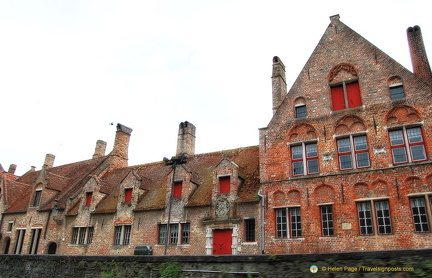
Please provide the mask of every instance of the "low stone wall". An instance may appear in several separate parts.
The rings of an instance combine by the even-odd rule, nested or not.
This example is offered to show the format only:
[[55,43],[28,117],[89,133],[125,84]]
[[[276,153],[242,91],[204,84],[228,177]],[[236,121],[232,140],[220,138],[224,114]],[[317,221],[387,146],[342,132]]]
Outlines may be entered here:
[[[423,277],[432,277],[432,249],[423,249],[419,250],[406,250],[317,254],[269,255],[234,256],[73,256],[51,255],[0,255],[0,277],[8,278],[77,277],[84,278],[145,277],[160,277],[165,266],[177,266],[181,271],[181,277],[203,277],[207,278],[220,277],[226,278],[235,277],[264,277],[268,278],[295,277]],[[311,266],[317,266],[317,273],[311,272]]]

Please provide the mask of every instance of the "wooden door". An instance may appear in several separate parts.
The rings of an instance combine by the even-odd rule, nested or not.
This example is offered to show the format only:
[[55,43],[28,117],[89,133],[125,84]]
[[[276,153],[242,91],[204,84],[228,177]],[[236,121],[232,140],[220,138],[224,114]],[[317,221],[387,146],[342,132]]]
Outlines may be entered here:
[[232,229],[220,229],[218,230],[214,230],[213,233],[213,254],[216,255],[231,255],[232,253],[232,247],[231,249],[232,243]]

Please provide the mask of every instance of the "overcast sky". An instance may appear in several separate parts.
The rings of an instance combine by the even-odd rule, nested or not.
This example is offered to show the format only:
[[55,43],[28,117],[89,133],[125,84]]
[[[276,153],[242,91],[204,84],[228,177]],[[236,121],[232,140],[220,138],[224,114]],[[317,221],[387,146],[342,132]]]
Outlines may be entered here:
[[314,49],[330,22],[329,16],[339,14],[343,22],[410,70],[411,66],[406,36],[406,28],[416,25],[421,27],[427,51],[432,49],[432,21],[428,1],[403,0],[385,1],[306,1],[268,0],[264,1],[216,0],[129,1],[53,0],[0,0],[0,115],[1,119],[0,140],[0,162],[7,171],[10,164],[18,164],[17,174],[21,175],[34,166],[40,170],[47,153],[56,155],[54,166],[90,159],[98,139],[108,142],[107,153],[111,150],[115,135],[115,124],[120,123],[133,128],[129,151],[129,165],[150,163],[175,155],[179,122],[188,121],[196,125],[196,153],[202,153],[258,145],[258,129],[267,125],[272,116],[271,97],[272,56],[279,56],[286,66],[288,87],[292,84]]

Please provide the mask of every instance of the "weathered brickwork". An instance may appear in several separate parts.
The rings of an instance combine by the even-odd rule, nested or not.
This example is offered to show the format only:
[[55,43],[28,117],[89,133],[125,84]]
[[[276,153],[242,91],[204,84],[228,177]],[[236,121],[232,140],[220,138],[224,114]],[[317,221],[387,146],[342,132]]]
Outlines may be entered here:
[[[277,110],[268,127],[260,129],[260,161],[262,192],[267,200],[265,210],[265,249],[271,253],[310,253],[417,248],[431,247],[430,231],[425,233],[415,232],[409,196],[428,196],[432,191],[431,175],[432,167],[430,160],[432,144],[426,141],[431,137],[430,104],[424,101],[432,98],[431,85],[410,72],[345,25],[335,16],[295,83]],[[422,161],[397,165],[393,162],[389,134],[392,127],[420,126],[428,158]],[[365,134],[370,164],[366,167],[341,171],[337,139]],[[378,227],[380,219],[371,217],[373,232],[367,235],[360,235],[358,203],[365,202],[372,203],[380,200],[388,201],[390,230],[380,234]],[[292,146],[311,142],[317,145],[319,173],[307,175],[294,176]],[[353,80],[358,81],[361,97],[361,106],[336,111],[332,105],[331,85]],[[277,209],[299,207],[301,212],[301,236],[289,236],[292,219],[286,218],[288,235],[278,234]],[[331,235],[325,235],[321,206],[330,206],[332,210],[333,231]],[[389,90],[390,85],[402,82],[406,97],[392,101]],[[307,116],[299,118],[295,115],[295,104],[298,97],[305,100]]]
[[1,219],[0,253],[11,254],[112,255],[133,255],[136,246],[150,246],[155,255],[288,254],[432,248],[431,234],[432,210],[432,113],[429,101],[432,97],[431,73],[419,27],[408,28],[408,36],[414,69],[412,73],[340,21],[339,16],[332,16],[329,26],[292,87],[287,90],[284,62],[278,57],[273,58],[272,90],[273,116],[267,127],[260,129],[259,145],[211,153],[195,154],[195,125],[183,121],[179,126],[176,155],[156,163],[128,166],[128,147],[132,129],[118,124],[112,151],[105,155],[106,142],[98,141],[92,159],[54,167],[54,155],[48,154],[40,171],[31,170],[20,177],[14,175],[15,165],[6,172],[0,165],[0,199]]

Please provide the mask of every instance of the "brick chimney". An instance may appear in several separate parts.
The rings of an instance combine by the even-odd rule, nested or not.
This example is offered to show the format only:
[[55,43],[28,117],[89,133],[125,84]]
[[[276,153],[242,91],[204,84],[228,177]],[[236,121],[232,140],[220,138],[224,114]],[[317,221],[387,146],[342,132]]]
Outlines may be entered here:
[[287,88],[285,71],[285,67],[279,57],[275,56],[273,58],[272,85],[272,89],[273,105],[273,114],[274,114],[282,102],[285,97],[287,93]]
[[181,123],[180,122],[179,128],[177,146],[177,150],[176,155],[178,156],[183,154],[190,155],[194,155],[195,153],[195,137],[196,127],[192,124],[186,121]]
[[111,155],[117,156],[126,160],[128,159],[128,149],[130,137],[132,130],[132,129],[123,125],[119,124],[117,124],[117,130],[113,148]]
[[55,155],[51,154],[46,154],[45,160],[43,166],[43,168],[49,168],[53,167],[55,158]]
[[407,34],[410,53],[413,69],[413,73],[417,76],[422,79],[429,84],[432,85],[432,74],[430,65],[427,57],[422,35],[420,27],[416,25],[416,26],[407,28]]
[[17,166],[16,164],[11,164],[8,170],[8,173],[13,174],[15,173]]
[[107,143],[105,141],[101,140],[97,140],[95,150],[93,155],[93,159],[98,158],[105,156],[105,154]]

